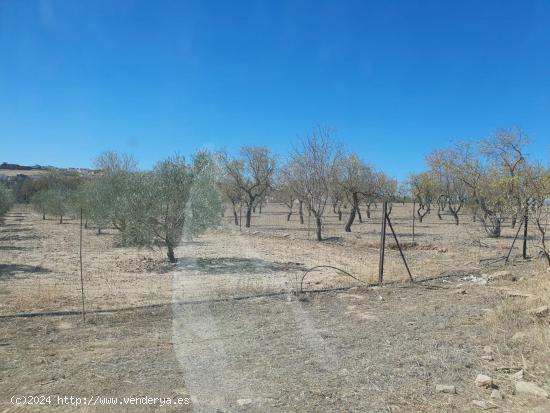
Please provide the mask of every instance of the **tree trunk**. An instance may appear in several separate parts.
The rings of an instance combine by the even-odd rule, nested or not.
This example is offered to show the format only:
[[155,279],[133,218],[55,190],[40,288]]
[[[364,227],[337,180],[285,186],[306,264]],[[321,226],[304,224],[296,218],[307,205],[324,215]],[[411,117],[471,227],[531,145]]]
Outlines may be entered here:
[[235,208],[233,208],[234,223],[237,227],[239,224],[239,220],[237,212]]
[[252,206],[250,206],[247,208],[246,217],[246,222],[245,227],[248,228],[250,227],[251,223],[251,218],[253,209]]
[[46,215],[45,212],[43,212],[42,217],[43,221],[44,220],[46,219]]
[[289,211],[287,215],[287,219],[285,220],[290,221],[291,215],[292,215],[292,211]]
[[351,227],[354,221],[355,217],[356,211],[355,207],[352,207],[348,220],[345,227],[345,232],[351,232]]
[[175,257],[173,248],[169,243],[167,246],[167,256],[170,263],[176,263],[177,261],[177,259]]
[[101,235],[101,229],[99,226],[97,230],[97,235]]
[[511,228],[514,229],[516,225],[517,217],[518,216],[514,214],[512,217],[511,224]]
[[527,258],[527,225],[529,221],[529,218],[527,218],[527,211],[525,211],[525,217],[523,223],[523,259],[526,260]]
[[61,215],[60,217],[59,224],[63,224],[63,216]]
[[303,202],[301,199],[299,202],[299,209],[300,223],[303,224],[304,224],[303,209]]
[[453,216],[455,221],[455,225],[459,226],[459,218],[458,213],[455,212],[451,210]]
[[322,223],[321,218],[320,216],[316,216],[316,231],[317,239],[318,241],[322,241]]
[[367,218],[370,219],[371,217],[371,204],[369,203],[367,203]]
[[499,218],[495,218],[495,219],[492,225],[488,230],[488,233],[489,237],[494,238],[499,238],[501,234],[501,221]]
[[359,206],[357,206],[357,212],[358,218],[360,223],[363,223],[361,212]]
[[338,209],[338,220],[341,221],[342,219],[342,212],[340,206]]
[[421,211],[425,208],[422,206],[420,206],[417,211],[417,214],[419,218],[419,222],[422,223],[424,217],[429,213],[429,209],[426,209],[424,213],[422,215]]

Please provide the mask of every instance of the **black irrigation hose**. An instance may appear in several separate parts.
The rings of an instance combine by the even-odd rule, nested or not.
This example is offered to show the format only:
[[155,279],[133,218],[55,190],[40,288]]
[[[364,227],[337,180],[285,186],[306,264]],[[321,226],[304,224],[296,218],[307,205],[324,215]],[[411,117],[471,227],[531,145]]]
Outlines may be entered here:
[[303,293],[303,284],[304,280],[307,275],[307,274],[316,269],[321,268],[329,268],[334,269],[341,272],[350,277],[364,284],[369,284],[357,278],[353,275],[339,268],[333,266],[325,265],[319,265],[321,266],[316,266],[311,268],[306,271],[302,278],[300,285],[300,292]]

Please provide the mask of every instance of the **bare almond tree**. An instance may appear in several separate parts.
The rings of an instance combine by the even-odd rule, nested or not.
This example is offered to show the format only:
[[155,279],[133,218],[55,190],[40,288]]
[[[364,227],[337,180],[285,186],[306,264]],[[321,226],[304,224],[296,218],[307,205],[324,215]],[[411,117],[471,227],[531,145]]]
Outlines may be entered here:
[[263,200],[265,196],[272,187],[276,168],[276,158],[267,147],[244,146],[240,151],[240,157],[236,158],[232,158],[225,153],[221,155],[221,160],[226,177],[233,186],[242,193],[244,202],[247,208],[245,227],[250,227],[251,223],[252,212],[257,204]]
[[[438,185],[439,199],[447,208],[453,217],[456,225],[459,225],[459,213],[466,202],[468,197],[466,184],[454,172],[453,163],[457,157],[456,151],[452,149],[445,149],[443,150],[437,150],[428,155],[427,160],[429,166],[432,172],[437,174],[438,178]],[[446,209],[439,207],[440,211]]]
[[547,225],[550,213],[548,209],[547,200],[550,199],[550,168],[544,168],[534,164],[525,170],[522,188],[525,194],[525,198],[528,199],[528,207],[530,219],[534,222],[538,232],[537,246],[541,254],[546,260],[550,267],[550,247],[547,240]]
[[431,211],[431,207],[438,193],[437,189],[437,185],[433,175],[429,172],[423,172],[418,174],[412,174],[410,177],[410,182],[412,194],[417,204],[417,214],[421,223],[425,216]]
[[243,194],[242,190],[238,187],[229,179],[225,178],[220,181],[218,185],[222,194],[228,199],[231,204],[232,208],[232,212],[234,220],[234,224],[237,226],[240,224],[239,219],[239,215],[237,211],[242,203],[243,199]]
[[375,174],[372,168],[365,163],[355,154],[351,154],[340,159],[338,163],[337,185],[342,191],[347,200],[350,205],[350,213],[345,228],[345,232],[351,232],[351,228],[356,216],[359,212],[360,203],[365,197],[374,196],[375,190],[374,186],[375,178]]
[[331,194],[337,163],[341,157],[341,149],[333,142],[333,130],[329,128],[317,127],[310,135],[303,139],[300,146],[292,156],[287,169],[287,173],[295,190],[304,201],[309,211],[314,215],[316,223],[316,236],[318,241],[322,241],[322,217]]

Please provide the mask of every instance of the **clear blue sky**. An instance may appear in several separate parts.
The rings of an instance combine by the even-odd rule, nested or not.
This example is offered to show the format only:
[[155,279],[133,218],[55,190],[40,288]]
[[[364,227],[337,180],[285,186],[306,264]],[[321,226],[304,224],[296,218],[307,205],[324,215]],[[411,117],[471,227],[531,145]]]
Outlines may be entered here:
[[244,144],[265,144],[284,155],[297,139],[317,124],[333,126],[344,145],[399,179],[423,167],[425,153],[452,140],[486,137],[500,127],[522,127],[535,142],[530,151],[541,158],[548,158],[550,141],[550,1],[240,1],[140,1],[0,0],[0,160],[28,164],[40,163],[61,166],[90,166],[93,157],[108,148],[133,153],[145,169],[175,151],[187,155],[204,146],[212,149],[231,148]]

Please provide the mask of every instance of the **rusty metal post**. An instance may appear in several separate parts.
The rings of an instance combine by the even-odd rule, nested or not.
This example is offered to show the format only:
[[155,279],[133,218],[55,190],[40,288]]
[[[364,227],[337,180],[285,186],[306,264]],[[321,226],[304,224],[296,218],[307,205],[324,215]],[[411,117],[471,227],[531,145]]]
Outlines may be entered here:
[[85,321],[85,308],[84,295],[83,274],[82,249],[82,244],[83,222],[83,210],[81,207],[80,214],[80,237],[79,248],[80,270],[81,289],[82,305],[82,316],[84,323]]
[[382,217],[381,230],[380,247],[379,270],[379,284],[383,283],[384,266],[385,244],[386,232],[387,210],[387,203],[385,200],[383,203]]
[[401,247],[398,240],[397,236],[393,227],[389,216],[387,216],[387,222],[393,235],[395,241],[400,253],[402,259],[407,271],[409,278],[410,281],[413,282],[413,280],[411,272],[408,265]]

